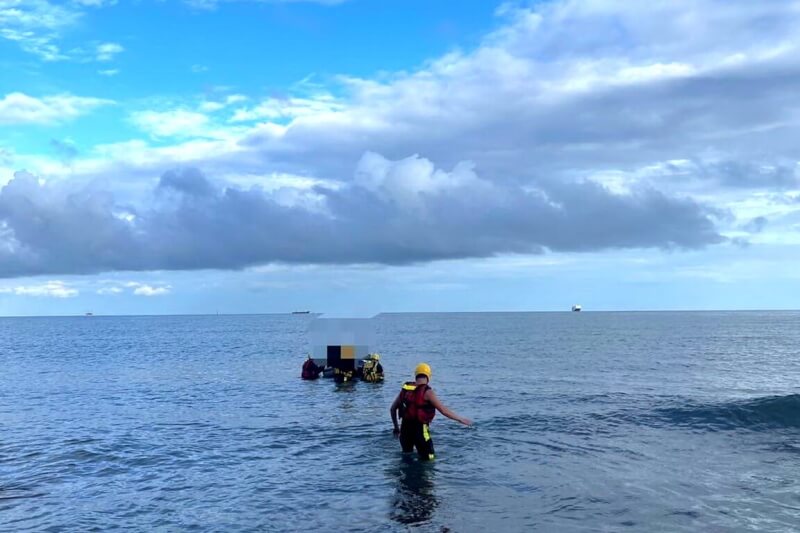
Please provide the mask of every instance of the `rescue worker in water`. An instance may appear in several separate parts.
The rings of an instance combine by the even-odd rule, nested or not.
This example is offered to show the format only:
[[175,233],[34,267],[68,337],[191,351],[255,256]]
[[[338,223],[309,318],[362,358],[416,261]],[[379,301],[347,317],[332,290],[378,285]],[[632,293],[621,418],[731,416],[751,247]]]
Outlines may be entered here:
[[[404,453],[412,452],[415,446],[420,460],[433,460],[435,456],[434,448],[429,429],[429,425],[437,410],[445,416],[468,426],[472,426],[472,421],[458,415],[443,405],[429,385],[432,373],[429,365],[421,362],[415,369],[415,381],[405,383],[390,408],[390,412],[394,428],[394,435],[399,438]],[[399,428],[397,414],[399,410],[402,424]]]
[[310,353],[307,359],[302,367],[301,378],[304,380],[314,380],[319,378],[320,373],[323,373],[324,367],[316,365]]

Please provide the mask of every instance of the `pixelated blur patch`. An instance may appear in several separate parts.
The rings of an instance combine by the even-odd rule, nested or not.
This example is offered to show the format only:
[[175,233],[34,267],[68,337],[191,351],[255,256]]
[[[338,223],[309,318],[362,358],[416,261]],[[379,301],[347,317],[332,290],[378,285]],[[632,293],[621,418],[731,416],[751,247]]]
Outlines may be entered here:
[[355,359],[356,355],[356,351],[355,346],[341,346],[341,359]]
[[352,318],[316,318],[309,326],[308,335],[309,351],[317,364],[326,364],[335,368],[347,366],[352,366],[354,361],[365,359],[371,352],[375,337],[374,319]]

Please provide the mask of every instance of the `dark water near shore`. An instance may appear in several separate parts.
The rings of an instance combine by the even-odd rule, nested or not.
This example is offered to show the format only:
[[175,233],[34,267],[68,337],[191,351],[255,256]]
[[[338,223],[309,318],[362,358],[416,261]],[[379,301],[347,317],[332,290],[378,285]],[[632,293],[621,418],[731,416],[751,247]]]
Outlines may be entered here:
[[[139,530],[254,531],[258,530],[471,531],[797,531],[800,520],[800,312],[685,313],[584,313],[383,315],[378,318],[379,346],[388,377],[386,385],[335,386],[331,381],[303,382],[298,379],[309,316],[0,318],[0,530],[103,531],[117,527]],[[433,365],[433,386],[446,405],[477,422],[470,430],[438,415],[431,428],[438,456],[432,465],[404,459],[391,435],[388,406],[415,364],[423,359]]]

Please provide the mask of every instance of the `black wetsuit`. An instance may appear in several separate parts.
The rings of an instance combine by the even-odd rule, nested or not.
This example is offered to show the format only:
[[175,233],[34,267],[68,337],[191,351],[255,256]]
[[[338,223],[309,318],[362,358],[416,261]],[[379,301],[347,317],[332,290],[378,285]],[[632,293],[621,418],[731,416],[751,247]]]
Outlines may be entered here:
[[400,437],[400,441],[403,452],[408,453],[412,452],[416,446],[418,455],[421,460],[433,460],[435,457],[434,446],[431,438],[428,424],[424,424],[416,420],[404,419],[401,424]]
[[400,442],[404,453],[412,452],[416,446],[420,460],[433,460],[435,456],[434,448],[429,429],[429,424],[421,420],[431,421],[435,413],[435,409],[431,403],[424,400],[424,395],[430,388],[426,385],[419,385],[409,382],[404,385],[401,394],[401,414],[402,420],[400,434]]

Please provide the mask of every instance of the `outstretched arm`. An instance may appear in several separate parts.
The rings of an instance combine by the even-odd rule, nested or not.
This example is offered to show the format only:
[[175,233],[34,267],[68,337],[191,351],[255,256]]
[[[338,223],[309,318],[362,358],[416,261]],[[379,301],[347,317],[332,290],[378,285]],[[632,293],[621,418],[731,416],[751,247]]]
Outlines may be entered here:
[[399,434],[399,427],[397,417],[397,413],[400,407],[401,401],[399,393],[396,398],[392,404],[390,408],[390,412],[395,434]]
[[428,390],[425,395],[425,398],[444,416],[468,426],[472,425],[472,421],[458,415],[446,407],[438,398],[432,390]]

